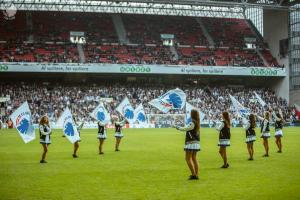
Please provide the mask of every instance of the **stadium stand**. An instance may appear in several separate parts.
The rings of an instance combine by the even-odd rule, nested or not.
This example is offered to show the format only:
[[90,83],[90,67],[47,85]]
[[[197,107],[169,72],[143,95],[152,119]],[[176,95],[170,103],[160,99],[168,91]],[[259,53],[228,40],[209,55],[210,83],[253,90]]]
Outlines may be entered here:
[[[18,12],[15,20],[7,21],[4,19],[0,19],[1,24],[0,35],[0,62],[30,62],[77,63],[81,62],[92,63],[144,64],[174,64],[197,65],[204,66],[208,65],[229,66],[268,66],[279,67],[277,62],[265,45],[261,44],[257,45],[267,63],[264,63],[263,60],[254,49],[246,49],[244,37],[256,38],[256,34],[252,32],[246,20],[240,19],[202,18],[206,29],[215,42],[215,46],[210,46],[196,18],[192,17],[136,15],[121,15],[129,42],[126,44],[120,44],[118,38],[111,15],[105,14],[75,13],[45,12]],[[76,45],[70,43],[69,36],[71,31],[81,31],[85,33],[87,44],[83,45],[84,56],[86,58],[81,60]],[[175,37],[175,51],[177,51],[178,57],[166,46],[162,46],[161,34],[173,34]]]

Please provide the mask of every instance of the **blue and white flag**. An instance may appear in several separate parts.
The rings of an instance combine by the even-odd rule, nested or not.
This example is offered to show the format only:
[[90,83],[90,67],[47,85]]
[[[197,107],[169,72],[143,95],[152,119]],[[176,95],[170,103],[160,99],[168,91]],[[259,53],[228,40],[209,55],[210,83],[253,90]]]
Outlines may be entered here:
[[183,109],[185,105],[186,101],[186,94],[180,89],[176,88],[176,89],[171,90],[164,94],[158,98],[154,99],[149,102],[149,104],[155,107],[159,110],[166,114],[168,112],[172,109]]
[[93,111],[90,115],[90,116],[99,121],[103,123],[110,123],[111,119],[109,112],[107,111],[103,103],[104,102],[100,102],[100,103]]
[[80,140],[80,137],[78,132],[77,127],[74,121],[71,113],[69,109],[70,108],[66,108],[60,117],[57,122],[57,125],[62,127],[63,131],[64,134],[71,143],[75,143],[76,141]]
[[192,121],[191,116],[191,110],[197,110],[199,112],[200,118],[200,123],[204,121],[203,120],[205,116],[205,114],[204,113],[200,111],[201,110],[197,108],[190,104],[191,103],[186,102],[186,109],[185,120],[185,124],[187,125]]
[[238,114],[241,117],[246,117],[250,115],[250,110],[246,108],[233,97],[234,96],[229,95],[232,102],[232,105],[234,109]]
[[144,111],[143,105],[141,104],[139,104],[136,108],[134,112],[135,117],[135,121],[139,121],[137,122],[142,125],[146,125],[147,123],[147,119],[146,115]]
[[126,96],[123,101],[120,103],[116,109],[116,111],[120,113],[130,124],[133,124],[135,121],[134,110],[130,103],[128,98]]
[[35,132],[32,121],[31,117],[31,113],[27,101],[26,101],[16,110],[13,113],[10,117],[13,123],[17,130],[18,130],[19,134],[25,143],[27,143],[35,139]]
[[266,104],[264,100],[255,92],[254,93],[259,103],[264,107]]

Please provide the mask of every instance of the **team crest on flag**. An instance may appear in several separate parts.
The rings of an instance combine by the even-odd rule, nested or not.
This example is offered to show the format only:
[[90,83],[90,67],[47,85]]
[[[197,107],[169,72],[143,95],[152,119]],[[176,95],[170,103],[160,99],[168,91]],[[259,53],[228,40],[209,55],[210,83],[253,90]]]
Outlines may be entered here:
[[141,104],[137,106],[134,112],[134,115],[136,119],[135,120],[136,122],[137,120],[139,124],[146,125],[147,123],[147,119],[146,115],[144,111],[143,105]]
[[155,107],[161,111],[165,113],[169,112],[172,109],[183,109],[186,103],[186,95],[181,89],[175,88],[177,89],[171,90],[169,91],[158,98],[154,99],[149,102],[149,104]]
[[186,102],[186,109],[185,120],[185,124],[187,125],[192,122],[191,115],[191,110],[197,110],[199,112],[200,118],[200,122],[202,122],[205,116],[205,114],[204,113],[200,111],[201,110],[197,108],[190,104],[191,103]]
[[101,122],[105,123],[109,123],[111,120],[111,118],[109,113],[106,109],[103,103],[104,102],[100,102],[100,103],[93,111],[90,115],[91,116],[95,119]]
[[59,126],[62,126],[64,134],[71,143],[75,143],[76,141],[80,140],[79,134],[75,123],[73,119],[72,115],[69,109],[67,107],[57,122],[58,127]]
[[240,117],[243,117],[248,118],[246,117],[250,115],[250,110],[246,108],[233,97],[234,96],[229,95],[232,102],[232,105],[233,107]]
[[31,117],[31,113],[28,104],[26,100],[10,117],[14,125],[15,126],[24,142],[27,143],[35,139],[35,131],[32,122]]
[[126,96],[123,101],[120,103],[116,109],[130,124],[133,124],[135,121],[134,110],[130,103],[128,98]]

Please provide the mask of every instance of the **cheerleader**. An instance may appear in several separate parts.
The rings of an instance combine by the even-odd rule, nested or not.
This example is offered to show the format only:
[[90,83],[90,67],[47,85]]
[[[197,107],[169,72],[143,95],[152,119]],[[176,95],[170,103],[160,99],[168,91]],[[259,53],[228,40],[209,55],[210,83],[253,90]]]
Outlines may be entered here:
[[216,126],[216,128],[219,132],[219,144],[218,142],[219,149],[219,153],[222,158],[224,163],[222,167],[220,168],[228,168],[229,166],[227,159],[226,147],[230,146],[230,135],[231,137],[230,130],[230,121],[229,114],[228,112],[224,112],[223,111],[222,116],[223,121]]
[[247,119],[243,118],[243,126],[246,131],[246,142],[249,155],[250,156],[248,160],[251,161],[253,160],[253,156],[254,152],[253,148],[253,144],[256,140],[256,135],[255,131],[256,123],[254,114],[250,114],[249,117],[249,122]]
[[191,117],[192,121],[185,127],[176,127],[177,130],[186,132],[185,143],[184,152],[185,150],[185,159],[188,166],[191,172],[191,177],[190,175],[189,180],[195,180],[199,179],[198,176],[198,169],[197,152],[200,151],[200,131],[199,133],[200,125],[200,121],[199,112],[196,110],[192,110],[191,113]]
[[282,147],[281,138],[283,135],[282,128],[283,130],[283,123],[284,123],[281,110],[278,110],[278,111],[276,114],[273,110],[272,114],[275,120],[275,135],[276,141],[275,141],[277,146],[279,150],[276,152],[281,153],[282,153]]
[[40,163],[47,163],[45,159],[48,151],[48,147],[51,143],[50,134],[51,136],[51,129],[49,124],[49,120],[47,116],[43,116],[40,120],[39,124],[40,142],[41,145],[42,143],[43,149],[42,160],[41,158]]
[[107,138],[106,131],[107,133],[106,128],[106,124],[99,121],[98,124],[98,134],[97,138],[99,139],[99,154],[104,154],[103,149],[102,149],[104,141]]
[[114,135],[116,139],[115,150],[116,151],[120,151],[119,148],[119,147],[122,137],[124,137],[123,133],[122,132],[122,128],[125,124],[126,123],[126,119],[125,119],[121,121],[116,121],[115,124],[115,135]]
[[261,124],[261,138],[263,138],[263,143],[265,150],[265,155],[264,153],[263,157],[269,157],[269,147],[268,140],[270,137],[270,126],[269,128],[270,121],[269,123],[270,118],[270,114],[267,110],[264,115],[264,118],[261,117],[257,115],[257,118],[261,120],[262,121]]
[[80,131],[82,128],[84,124],[83,122],[78,126],[76,122],[75,118],[73,118],[75,124],[79,135],[79,139],[78,140],[74,142],[74,146],[73,155],[72,154],[73,158],[78,158],[77,152],[79,148],[79,142],[81,141],[80,138]]

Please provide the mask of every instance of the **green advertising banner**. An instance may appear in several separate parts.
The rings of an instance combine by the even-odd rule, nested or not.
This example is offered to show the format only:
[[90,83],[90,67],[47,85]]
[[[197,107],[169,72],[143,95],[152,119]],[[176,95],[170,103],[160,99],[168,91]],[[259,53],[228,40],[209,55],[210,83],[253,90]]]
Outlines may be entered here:
[[256,67],[242,67],[220,66],[197,66],[175,65],[141,65],[119,64],[85,64],[63,63],[48,64],[36,63],[0,63],[0,72],[27,72],[50,73],[116,73],[139,74],[170,74],[193,75],[206,75],[239,76],[260,76],[269,77],[267,76],[276,77],[285,77],[287,74],[285,68]]

